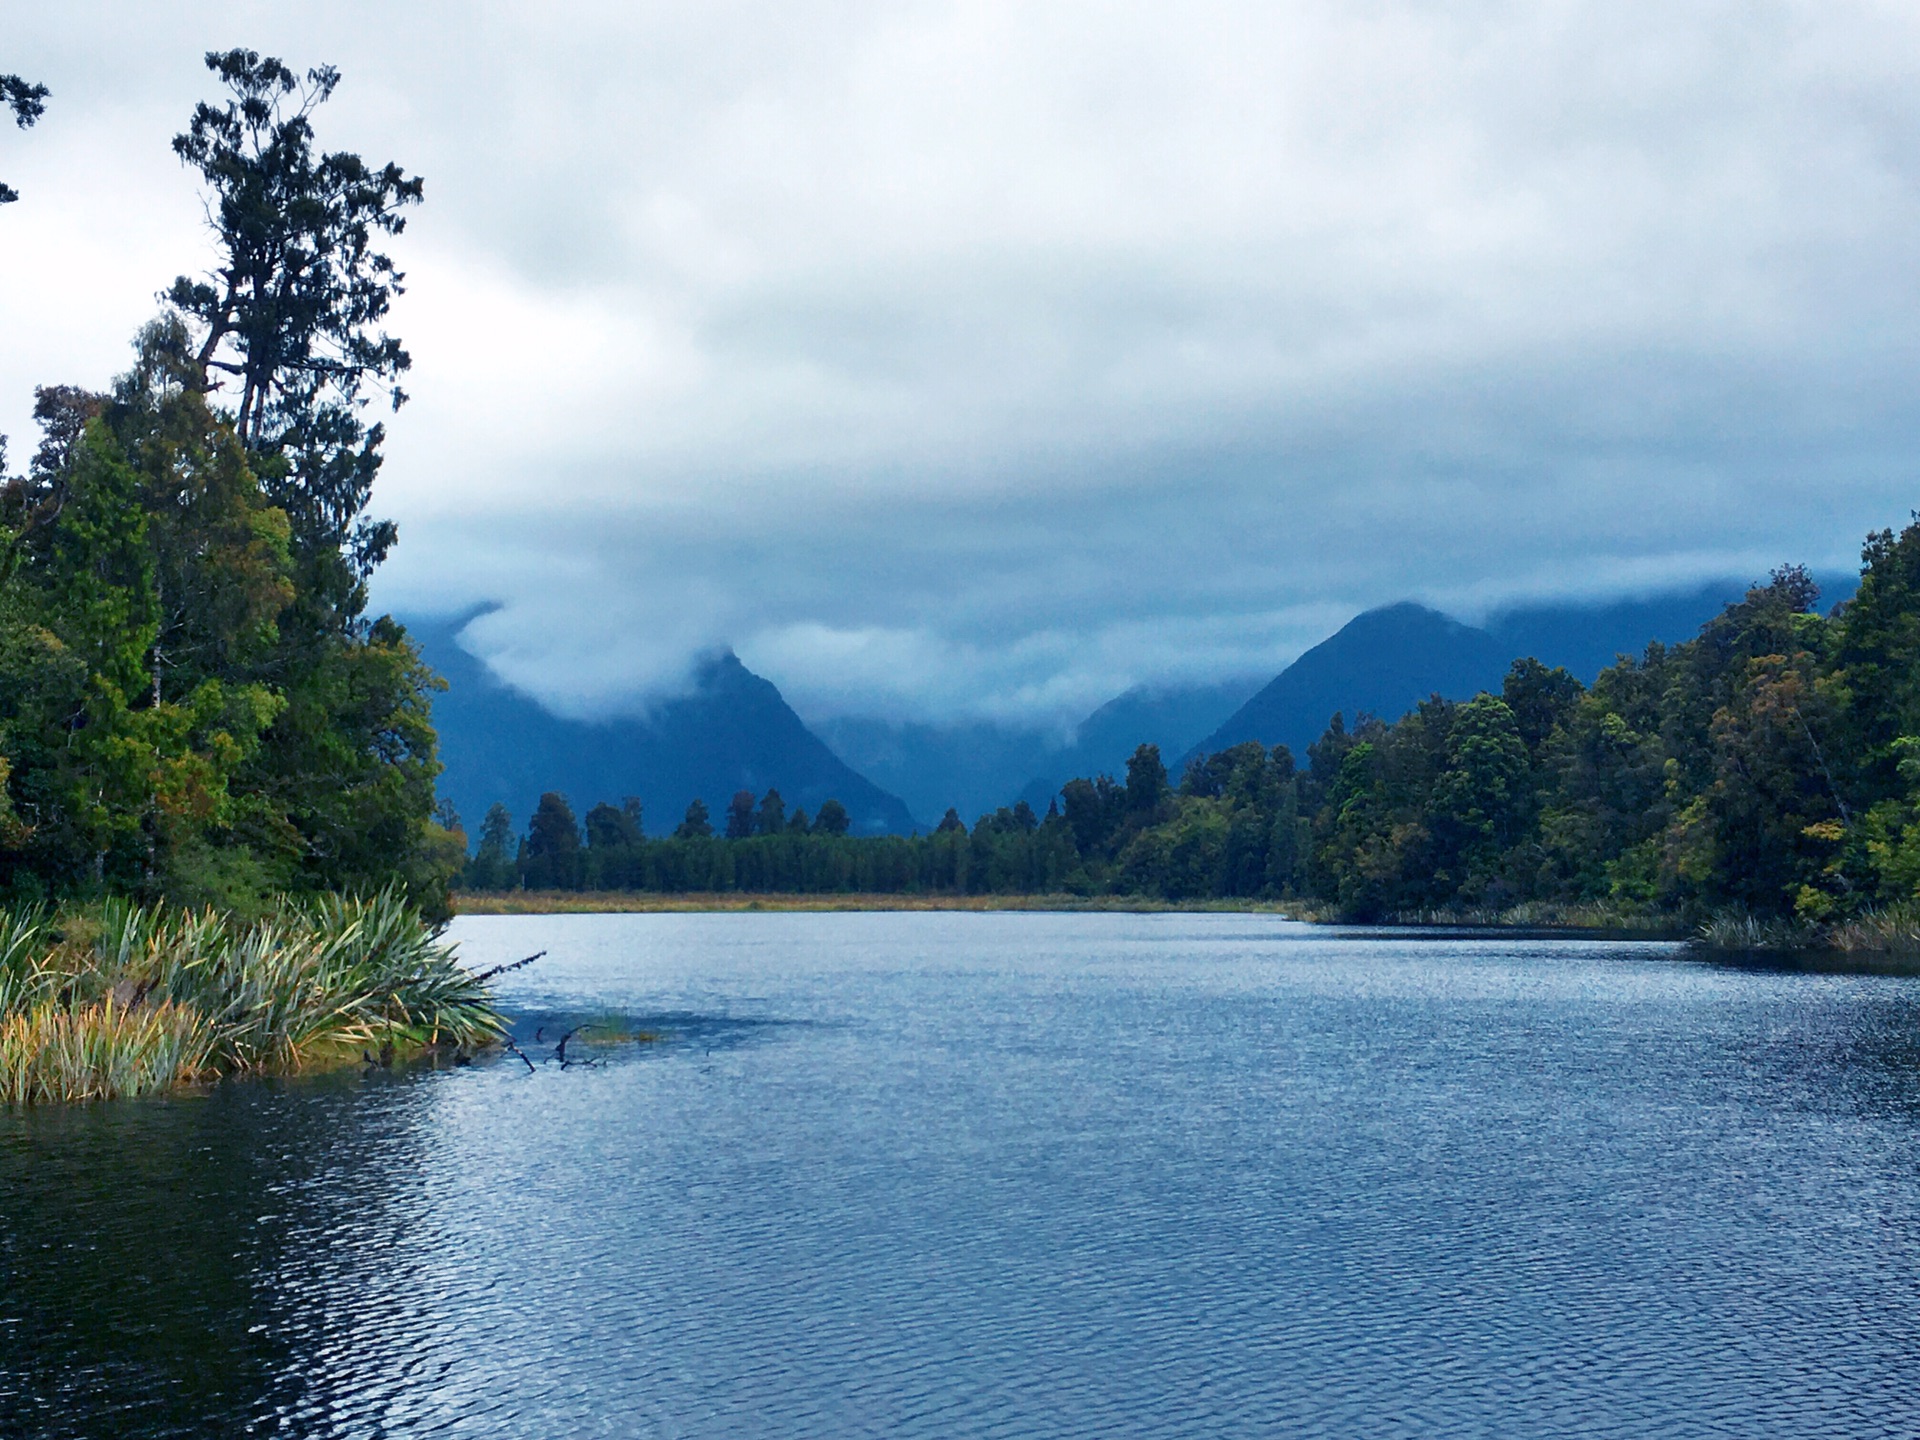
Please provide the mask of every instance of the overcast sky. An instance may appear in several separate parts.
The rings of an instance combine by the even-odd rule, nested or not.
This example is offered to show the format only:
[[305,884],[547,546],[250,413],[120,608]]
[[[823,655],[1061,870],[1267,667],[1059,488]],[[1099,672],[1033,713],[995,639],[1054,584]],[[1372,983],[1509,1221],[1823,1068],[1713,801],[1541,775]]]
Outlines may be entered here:
[[673,685],[700,649],[728,643],[808,713],[1071,719],[1130,684],[1272,670],[1362,607],[1413,596],[1468,615],[1519,597],[1640,591],[1694,578],[1758,575],[1782,560],[1848,566],[1866,529],[1899,524],[1919,500],[1920,8],[1908,3],[1395,3],[1391,0],[952,4],[826,0],[156,3],[0,0],[0,64],[54,90],[40,127],[0,132],[0,175],[25,197],[0,213],[0,427],[27,451],[34,383],[104,383],[168,279],[209,261],[195,188],[167,145],[212,82],[200,54],[238,44],[345,72],[320,138],[426,176],[427,200],[395,247],[411,285],[393,320],[416,360],[375,505],[402,525],[377,601],[415,614],[499,602],[470,637],[504,674],[563,707],[591,711]]

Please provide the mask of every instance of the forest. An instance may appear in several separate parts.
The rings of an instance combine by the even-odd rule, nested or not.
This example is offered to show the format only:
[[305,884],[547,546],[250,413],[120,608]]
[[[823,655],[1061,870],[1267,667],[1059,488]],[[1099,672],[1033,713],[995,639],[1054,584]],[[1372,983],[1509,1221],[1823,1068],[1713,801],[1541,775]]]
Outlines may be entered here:
[[[14,903],[109,894],[255,914],[281,896],[399,888],[430,911],[444,912],[446,883],[465,856],[460,841],[433,820],[437,759],[429,706],[436,682],[397,623],[367,615],[369,578],[395,541],[394,526],[367,514],[385,432],[369,404],[401,405],[408,352],[379,327],[405,279],[381,247],[423,195],[419,178],[316,145],[313,117],[340,79],[328,66],[298,76],[278,60],[239,50],[207,57],[227,95],[196,107],[172,149],[202,184],[215,258],[207,273],[176,278],[161,293],[161,311],[134,335],[130,368],[105,388],[51,382],[34,392],[40,444],[16,474],[0,439],[0,897]],[[9,75],[3,89],[24,126],[45,109],[46,90]]]
[[1590,686],[1526,657],[1515,660],[1500,691],[1457,702],[1435,697],[1396,721],[1337,715],[1303,759],[1253,742],[1192,760],[1175,784],[1154,746],[1139,747],[1120,781],[1104,775],[1068,781],[1044,817],[1023,804],[964,823],[951,811],[931,835],[850,839],[830,816],[786,815],[777,793],[735,796],[719,837],[699,801],[671,837],[645,839],[638,802],[593,807],[582,832],[563,796],[545,795],[524,837],[496,806],[463,880],[469,888],[828,891],[1286,900],[1351,920],[1535,916],[1819,930],[1875,919],[1910,924],[1920,888],[1920,517],[1905,529],[1867,537],[1857,595],[1825,614],[1806,570],[1787,566],[1682,643],[1619,659]]

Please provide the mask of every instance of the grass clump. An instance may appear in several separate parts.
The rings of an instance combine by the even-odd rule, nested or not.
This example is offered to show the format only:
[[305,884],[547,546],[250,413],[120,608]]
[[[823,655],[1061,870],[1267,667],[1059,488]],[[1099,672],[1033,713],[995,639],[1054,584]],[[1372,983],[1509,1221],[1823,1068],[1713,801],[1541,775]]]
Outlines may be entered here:
[[0,1019],[0,1102],[19,1104],[81,1101],[155,1092],[193,1078],[204,1071],[210,1048],[210,1027],[198,1012],[169,1002],[129,1009],[108,1002],[74,1009],[48,1002]]
[[[1386,918],[1388,923],[1399,925],[1484,927],[1489,928],[1589,930],[1635,935],[1671,936],[1685,933],[1673,917],[1639,907],[1607,901],[1567,902],[1533,900],[1507,906],[1460,906],[1396,913]],[[1305,916],[1301,918],[1340,918],[1321,914]]]
[[1736,951],[1817,950],[1856,954],[1920,957],[1920,911],[1909,904],[1868,911],[1844,920],[1818,921],[1802,918],[1758,918],[1743,912],[1728,912],[1715,916],[1700,928],[1696,939],[1706,948]]
[[327,897],[247,924],[213,911],[189,912],[114,901],[87,912],[56,914],[39,909],[0,914],[0,1102],[21,1104],[141,1095],[228,1073],[285,1073],[377,1057],[384,1062],[437,1049],[473,1050],[496,1042],[505,1029],[483,978],[461,967],[447,944],[398,896],[388,893],[365,899]]

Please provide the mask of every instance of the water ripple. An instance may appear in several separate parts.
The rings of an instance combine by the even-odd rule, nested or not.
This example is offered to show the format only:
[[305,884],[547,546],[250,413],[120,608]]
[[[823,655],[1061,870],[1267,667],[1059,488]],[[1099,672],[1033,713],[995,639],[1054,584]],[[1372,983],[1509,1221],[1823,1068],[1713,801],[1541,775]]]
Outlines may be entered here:
[[[0,1431],[23,1436],[1349,1436],[1858,1436],[1920,1432],[1920,981],[1686,964],[1671,947],[1336,935],[1246,917],[769,915],[521,918],[460,922],[470,956],[483,965],[544,948],[551,960],[514,976],[518,1034],[537,1063],[223,1087],[210,1096],[0,1119]],[[599,1045],[592,1068],[553,1063],[550,1029],[594,1021],[659,1040]]]

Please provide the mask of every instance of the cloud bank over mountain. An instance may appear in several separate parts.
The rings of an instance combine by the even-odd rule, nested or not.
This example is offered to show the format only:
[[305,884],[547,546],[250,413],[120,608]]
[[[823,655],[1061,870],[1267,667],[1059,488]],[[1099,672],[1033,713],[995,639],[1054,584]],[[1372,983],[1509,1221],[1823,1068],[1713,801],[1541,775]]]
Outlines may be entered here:
[[576,714],[633,706],[684,687],[692,657],[726,643],[810,717],[865,713],[1063,724],[1128,687],[1273,670],[1364,607],[1412,596],[1467,616],[1532,596],[1617,594],[1762,572],[1782,559],[1844,567],[1860,533],[1912,508],[1920,427],[1920,13],[1887,4],[1277,4],[549,3],[195,7],[192,15],[74,0],[10,12],[7,65],[54,88],[46,121],[0,150],[23,201],[0,215],[0,247],[19,283],[0,293],[0,424],[22,449],[34,382],[105,380],[164,282],[205,257],[195,198],[166,143],[210,85],[198,53],[237,42],[346,72],[322,139],[425,174],[429,199],[398,248],[412,287],[394,322],[417,358],[377,503],[403,527],[378,599],[412,613],[499,603],[469,636],[506,677]]

